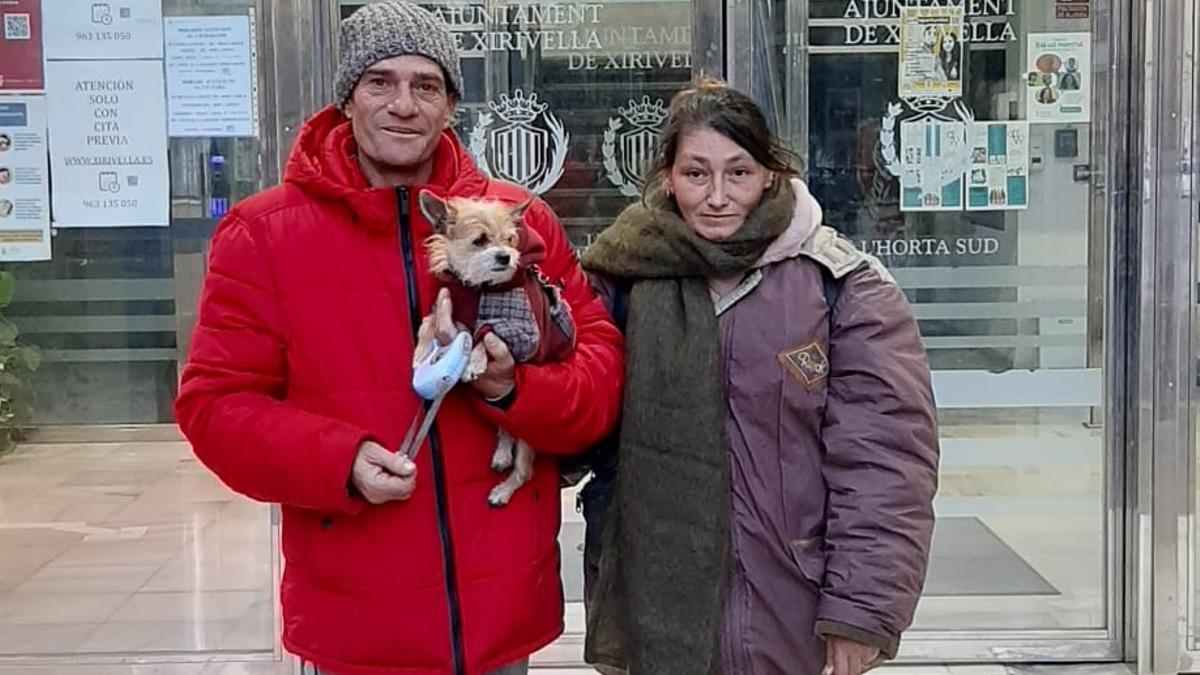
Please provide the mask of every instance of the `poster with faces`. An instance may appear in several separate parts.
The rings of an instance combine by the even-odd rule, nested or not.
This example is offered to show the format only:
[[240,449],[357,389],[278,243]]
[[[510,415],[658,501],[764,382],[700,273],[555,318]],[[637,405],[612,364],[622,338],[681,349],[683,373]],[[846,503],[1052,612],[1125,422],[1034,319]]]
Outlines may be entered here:
[[49,189],[47,163],[47,114],[45,97],[38,95],[10,96],[0,96],[0,261],[26,261],[49,260],[51,256]]
[[964,6],[954,7],[903,7],[900,16],[899,72],[899,97],[904,98],[933,97],[961,97],[963,92],[963,71],[965,50],[963,44]]
[[902,211],[959,211],[963,209],[963,172],[966,146],[965,125],[961,123],[927,119],[901,123],[901,195],[900,206]]
[[976,122],[969,127],[968,145],[970,152],[970,163],[967,172],[967,210],[1014,210],[1027,208],[1029,197],[1029,126],[1027,122]]
[[1091,73],[1091,37],[1089,33],[1045,33],[1028,35],[1027,60],[1025,87],[1027,118],[1030,122],[1079,123],[1090,121]]

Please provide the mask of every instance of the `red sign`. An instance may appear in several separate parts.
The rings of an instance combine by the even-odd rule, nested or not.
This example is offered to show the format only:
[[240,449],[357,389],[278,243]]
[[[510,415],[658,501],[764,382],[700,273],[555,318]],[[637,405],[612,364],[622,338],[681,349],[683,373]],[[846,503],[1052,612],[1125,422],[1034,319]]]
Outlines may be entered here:
[[1090,10],[1090,0],[1056,0],[1056,19],[1085,19],[1089,18]]
[[1085,19],[1089,18],[1089,6],[1085,4],[1080,5],[1076,4],[1056,5],[1056,19]]
[[42,54],[41,0],[0,0],[0,91],[44,91],[44,76]]

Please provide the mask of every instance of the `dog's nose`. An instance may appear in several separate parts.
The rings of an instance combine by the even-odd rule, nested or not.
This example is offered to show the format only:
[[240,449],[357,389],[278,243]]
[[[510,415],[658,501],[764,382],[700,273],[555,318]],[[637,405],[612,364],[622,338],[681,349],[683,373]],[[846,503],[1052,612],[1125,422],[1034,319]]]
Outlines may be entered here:
[[508,265],[511,260],[511,255],[507,253],[498,253],[496,256],[496,260],[497,264],[502,265]]

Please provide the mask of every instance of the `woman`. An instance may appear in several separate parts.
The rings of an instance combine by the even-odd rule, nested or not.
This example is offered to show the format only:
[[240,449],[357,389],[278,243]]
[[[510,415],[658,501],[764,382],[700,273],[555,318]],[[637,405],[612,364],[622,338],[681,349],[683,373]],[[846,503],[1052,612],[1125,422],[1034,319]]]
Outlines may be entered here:
[[924,579],[932,526],[938,445],[928,366],[916,325],[903,294],[879,263],[821,224],[821,210],[799,178],[790,154],[771,136],[762,113],[746,96],[707,79],[674,99],[643,201],[628,208],[588,251],[583,264],[613,290],[628,287],[627,386],[612,507],[608,514],[598,581],[589,601],[586,659],[603,671],[641,674],[856,675],[895,655],[901,632],[909,625]]
[[937,55],[937,66],[945,81],[957,81],[961,79],[961,47],[959,43],[957,34],[954,29],[947,29],[942,36]]

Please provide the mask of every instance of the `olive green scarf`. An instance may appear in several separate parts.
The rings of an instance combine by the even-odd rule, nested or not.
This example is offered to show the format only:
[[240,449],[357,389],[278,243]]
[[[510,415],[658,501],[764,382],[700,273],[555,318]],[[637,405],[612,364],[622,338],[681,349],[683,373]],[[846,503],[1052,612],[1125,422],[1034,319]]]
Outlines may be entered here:
[[628,670],[633,675],[699,675],[719,671],[718,631],[729,566],[729,474],[718,325],[707,279],[734,277],[748,272],[791,221],[795,198],[789,181],[779,179],[732,238],[714,243],[694,234],[659,187],[653,188],[643,202],[629,206],[585,253],[584,268],[608,277],[632,279],[627,331],[627,381],[620,440],[620,459],[614,505],[608,516],[598,583],[589,605],[585,658],[590,662]]

